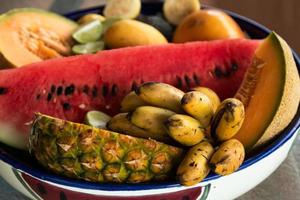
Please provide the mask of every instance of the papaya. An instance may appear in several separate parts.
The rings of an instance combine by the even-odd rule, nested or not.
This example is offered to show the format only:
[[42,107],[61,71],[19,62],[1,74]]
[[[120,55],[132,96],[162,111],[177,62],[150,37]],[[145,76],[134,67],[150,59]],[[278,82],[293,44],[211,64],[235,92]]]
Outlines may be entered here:
[[250,151],[260,146],[269,142],[285,128],[291,121],[296,114],[300,98],[300,83],[297,69],[291,49],[288,45],[280,36],[273,32],[262,42],[255,52],[255,53],[252,63],[247,70],[243,81],[234,97],[242,101],[245,107],[245,120],[237,134],[233,137],[242,142],[245,147],[246,151]]
[[0,61],[1,67],[19,67],[23,65],[52,58],[67,56],[71,54],[71,35],[78,25],[74,22],[64,17],[54,13],[34,8],[24,8],[20,9],[14,9],[0,16],[0,53],[1,51]]

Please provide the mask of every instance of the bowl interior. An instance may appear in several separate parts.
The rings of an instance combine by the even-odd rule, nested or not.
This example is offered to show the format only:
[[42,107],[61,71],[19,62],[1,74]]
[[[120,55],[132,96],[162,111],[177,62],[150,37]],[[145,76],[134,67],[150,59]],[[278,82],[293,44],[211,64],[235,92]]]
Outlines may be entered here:
[[[96,189],[112,191],[113,190],[136,190],[155,189],[171,187],[178,187],[179,183],[175,181],[156,183],[128,184],[109,184],[93,183],[85,181],[71,179],[59,176],[47,171],[39,166],[36,161],[26,152],[20,151],[9,147],[1,143],[0,144],[0,159],[18,169],[41,179],[60,184],[74,187],[90,189]],[[251,165],[267,156],[279,148],[296,133],[300,125],[300,109],[298,109],[297,113],[290,125],[282,132],[279,137],[266,147],[259,152],[248,157],[239,170],[241,170]],[[270,32],[270,30],[254,21],[229,11],[225,11],[231,15],[246,33],[253,39],[261,39],[266,37]],[[162,3],[158,2],[153,3],[143,3],[142,9],[142,13],[146,15],[153,15],[162,11]],[[92,8],[77,11],[64,15],[69,18],[76,20],[83,15],[90,13],[101,13],[104,8],[100,6]],[[204,181],[212,180],[218,178],[218,175],[211,173]],[[300,69],[300,60],[294,51],[294,57],[297,63],[298,73]],[[208,6],[204,6],[204,8],[209,8]]]

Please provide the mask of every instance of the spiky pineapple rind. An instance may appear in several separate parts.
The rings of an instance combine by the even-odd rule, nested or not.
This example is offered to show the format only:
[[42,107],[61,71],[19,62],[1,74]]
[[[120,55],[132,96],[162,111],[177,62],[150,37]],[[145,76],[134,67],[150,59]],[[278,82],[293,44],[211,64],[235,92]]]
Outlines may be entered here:
[[92,127],[87,125],[66,121],[37,113],[31,129],[30,142],[30,151],[41,164],[46,168],[56,173],[70,177],[82,179],[95,182],[137,183],[170,178],[174,177],[176,168],[183,156],[183,150],[179,148],[161,143],[151,139],[146,139],[138,138]]

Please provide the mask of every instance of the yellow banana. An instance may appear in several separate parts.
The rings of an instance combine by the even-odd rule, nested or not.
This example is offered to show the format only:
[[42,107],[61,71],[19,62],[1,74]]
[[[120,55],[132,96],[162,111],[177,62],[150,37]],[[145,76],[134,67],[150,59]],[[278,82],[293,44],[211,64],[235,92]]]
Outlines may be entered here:
[[164,126],[164,122],[171,116],[175,114],[175,113],[169,110],[161,108],[149,106],[141,106],[132,112],[128,114],[128,119],[129,117],[130,122],[146,131],[157,135],[168,136],[167,130],[166,130]]
[[128,120],[127,115],[129,113],[121,113],[116,115],[108,122],[107,127],[111,130],[116,132],[123,133],[136,137],[146,138],[146,139],[150,138],[154,139],[158,141],[165,142],[170,142],[171,140],[171,138],[170,137],[166,135],[154,134],[144,130],[138,127],[133,124]]
[[121,112],[127,112],[135,110],[137,107],[146,105],[146,104],[140,97],[136,95],[134,91],[131,92],[124,97],[121,103]]
[[228,98],[222,102],[218,108],[214,117],[213,118],[211,125],[211,136],[217,140],[218,141],[225,141],[231,138],[238,132],[241,127],[245,117],[245,113],[243,103],[237,99],[233,98]]
[[220,103],[220,100],[218,96],[214,91],[209,88],[205,87],[196,87],[192,89],[192,90],[201,92],[205,94],[210,99],[212,103],[214,112],[216,111]]
[[163,83],[151,82],[147,82],[142,85],[136,90],[136,94],[144,101],[149,104],[155,106],[168,109],[178,113],[182,113],[183,112],[180,104],[181,99],[184,94],[182,91],[168,84]]
[[198,143],[204,139],[205,135],[205,131],[201,126],[200,122],[193,118],[189,116],[180,114],[175,114],[170,117],[165,123],[165,125],[167,129],[169,134],[173,139],[186,146],[192,146]]
[[200,121],[203,127],[205,127],[209,126],[209,125],[214,113],[213,108],[212,102],[210,100],[204,93],[197,91],[192,91],[185,94],[184,95],[181,101],[182,107],[188,114]]
[[210,161],[210,165],[213,169],[214,172],[220,175],[227,175],[232,173],[238,169],[243,162],[245,157],[245,152],[244,147],[242,143],[235,139],[231,139],[227,141],[223,143],[222,143],[218,150],[213,154]]
[[214,150],[213,146],[208,142],[204,141],[194,146],[188,151],[183,160],[180,164],[177,170],[177,175],[181,184],[183,185],[190,186],[198,183],[202,181],[208,174],[210,170],[209,164],[209,160],[213,154]]

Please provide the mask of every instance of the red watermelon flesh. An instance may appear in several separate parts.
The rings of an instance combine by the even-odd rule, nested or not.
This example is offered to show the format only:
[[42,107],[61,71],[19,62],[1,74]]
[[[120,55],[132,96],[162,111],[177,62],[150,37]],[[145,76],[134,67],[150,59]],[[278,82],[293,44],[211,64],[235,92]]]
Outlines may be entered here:
[[3,142],[19,148],[24,148],[24,144],[14,144],[6,139],[13,134],[26,137],[21,141],[27,141],[30,126],[26,123],[31,121],[35,112],[39,112],[49,115],[81,123],[87,111],[96,109],[111,114],[116,114],[119,109],[120,100],[133,88],[144,82],[151,81],[157,81],[171,84],[185,91],[192,87],[200,85],[208,87],[216,91],[221,98],[232,97],[237,90],[250,63],[259,41],[242,39],[240,40],[227,40],[208,42],[197,42],[182,44],[174,44],[146,47],[136,47],[105,51],[92,55],[77,56],[59,59],[55,59],[33,64],[18,69],[0,70],[0,138]]

